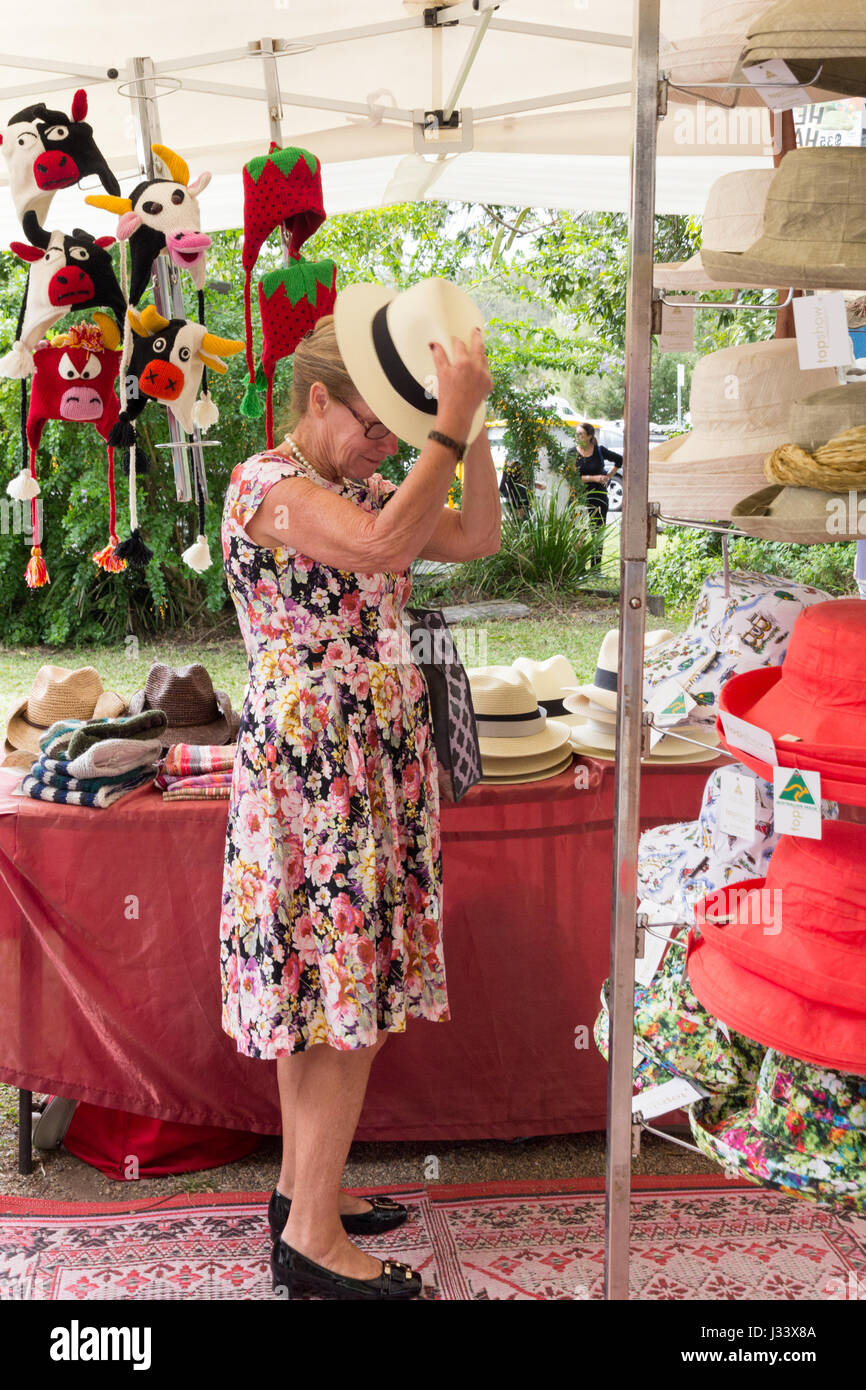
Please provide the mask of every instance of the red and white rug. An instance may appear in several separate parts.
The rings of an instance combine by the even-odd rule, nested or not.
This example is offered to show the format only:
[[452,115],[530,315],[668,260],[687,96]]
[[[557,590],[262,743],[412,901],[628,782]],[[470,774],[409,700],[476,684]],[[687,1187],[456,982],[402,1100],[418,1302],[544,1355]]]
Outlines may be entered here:
[[[0,1197],[0,1298],[40,1300],[272,1300],[265,1193],[185,1195],[133,1203],[65,1204]],[[644,1300],[834,1300],[866,1297],[866,1222],[760,1189],[706,1177],[635,1179],[632,1206],[631,1297]],[[441,1300],[580,1300],[601,1298],[604,1254],[603,1184],[596,1179],[377,1189],[402,1199],[411,1211],[405,1226],[364,1244],[373,1251],[410,1264],[422,1273],[429,1298]]]

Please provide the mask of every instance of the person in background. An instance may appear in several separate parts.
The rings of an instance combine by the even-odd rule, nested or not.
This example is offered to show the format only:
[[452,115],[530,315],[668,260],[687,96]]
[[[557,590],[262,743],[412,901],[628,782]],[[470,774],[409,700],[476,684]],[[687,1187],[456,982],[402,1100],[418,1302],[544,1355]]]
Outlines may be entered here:
[[499,489],[500,493],[508,503],[513,513],[520,519],[524,516],[530,505],[530,496],[529,485],[522,464],[517,460],[507,460],[504,465]]
[[575,465],[584,486],[590,524],[596,540],[594,568],[601,562],[603,542],[603,529],[606,525],[608,508],[607,477],[604,466],[605,460],[622,466],[623,456],[601,445],[597,439],[594,426],[588,422],[582,422],[576,429],[576,449],[568,451],[565,461]]

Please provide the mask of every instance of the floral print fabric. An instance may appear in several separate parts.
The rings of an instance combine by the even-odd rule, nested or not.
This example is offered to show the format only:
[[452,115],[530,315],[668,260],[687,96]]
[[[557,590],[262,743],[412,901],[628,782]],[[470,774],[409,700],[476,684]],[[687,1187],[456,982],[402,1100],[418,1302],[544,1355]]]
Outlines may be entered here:
[[408,1018],[449,1019],[441,935],[441,860],[438,782],[426,687],[419,668],[399,656],[400,615],[412,591],[408,572],[364,574],[332,568],[286,547],[270,549],[254,544],[244,530],[272,485],[284,477],[305,476],[374,513],[395,486],[377,474],[365,480],[331,482],[274,452],[253,457],[234,469],[225,501],[222,529],[223,562],[249,660],[249,681],[240,724],[228,819],[220,928],[222,1026],[247,1056],[270,1060],[322,1042],[345,1051],[375,1044],[378,1031],[403,1032]]

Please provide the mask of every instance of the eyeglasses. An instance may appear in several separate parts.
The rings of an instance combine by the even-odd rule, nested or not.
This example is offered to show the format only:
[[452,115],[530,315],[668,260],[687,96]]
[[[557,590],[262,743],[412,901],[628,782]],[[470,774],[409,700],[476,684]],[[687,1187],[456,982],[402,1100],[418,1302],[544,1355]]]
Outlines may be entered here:
[[334,396],[335,400],[344,405],[362,426],[365,436],[371,440],[376,441],[384,439],[392,433],[388,427],[379,421],[366,422],[346,401],[341,398]]

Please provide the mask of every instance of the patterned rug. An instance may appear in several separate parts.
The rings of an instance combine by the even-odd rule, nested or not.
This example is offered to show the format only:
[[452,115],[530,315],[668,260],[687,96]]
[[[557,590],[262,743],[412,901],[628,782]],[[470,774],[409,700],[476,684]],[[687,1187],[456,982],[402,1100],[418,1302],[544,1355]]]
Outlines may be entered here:
[[[261,1300],[273,1298],[268,1267],[267,1193],[184,1195],[136,1203],[64,1204],[0,1197],[0,1298],[39,1300]],[[820,1210],[805,1201],[709,1177],[635,1179],[632,1206],[631,1297],[644,1300],[821,1300],[866,1297],[866,1220]],[[366,1244],[377,1252],[408,1263],[422,1272],[428,1297],[442,1301],[601,1299],[604,1249],[604,1184],[595,1179],[380,1189],[406,1202],[411,1213],[404,1227]]]

